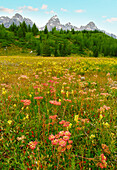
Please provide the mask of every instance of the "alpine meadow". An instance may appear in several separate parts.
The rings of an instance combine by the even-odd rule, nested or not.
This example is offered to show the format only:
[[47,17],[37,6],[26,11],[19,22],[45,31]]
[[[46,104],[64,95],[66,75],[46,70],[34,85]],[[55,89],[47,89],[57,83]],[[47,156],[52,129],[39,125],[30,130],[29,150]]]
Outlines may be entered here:
[[[40,29],[31,20],[24,18],[17,13],[13,18],[1,17],[0,22],[0,110],[0,169],[3,170],[75,170],[101,170],[99,169],[113,170],[117,169],[117,92],[117,37],[112,34],[107,33],[97,28],[93,22],[91,22],[85,26],[79,29],[70,24],[62,25],[56,15],[51,18],[45,26]],[[25,6],[21,9],[29,10]],[[43,8],[47,8],[46,4]],[[38,10],[30,8],[30,10]]]

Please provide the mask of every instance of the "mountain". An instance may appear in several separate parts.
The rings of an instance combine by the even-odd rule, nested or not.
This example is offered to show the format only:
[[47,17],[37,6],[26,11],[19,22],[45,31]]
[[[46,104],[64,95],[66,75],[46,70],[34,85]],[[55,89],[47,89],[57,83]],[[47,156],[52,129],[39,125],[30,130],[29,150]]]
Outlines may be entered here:
[[18,26],[19,24],[20,26],[20,22],[21,24],[24,20],[26,24],[26,25],[30,25],[32,27],[33,26],[33,22],[28,18],[24,18],[19,14],[17,13],[11,18],[3,16],[0,17],[0,24],[5,24],[3,25],[7,28],[11,27],[9,26],[13,24],[13,23]]
[[[102,32],[108,35],[109,36],[113,37],[113,38],[117,39],[117,36],[113,34],[107,33],[106,31],[102,30],[101,30],[98,28],[97,27],[94,22],[89,22],[86,26],[82,26],[79,28],[75,26],[74,26],[69,22],[64,25],[60,23],[60,21],[58,17],[57,16],[56,14],[55,16],[54,16],[51,18],[50,19],[47,23],[47,25],[46,23],[49,32],[50,30],[51,32],[52,28],[56,27],[57,30],[62,30],[60,29],[66,30],[70,30],[74,29],[76,31],[81,31],[85,30],[92,31],[97,30]],[[44,27],[39,28],[40,31],[45,29],[45,25]]]
[[[65,23],[65,25],[61,24],[59,18],[58,19],[57,15],[56,15],[51,18],[50,19],[47,23],[47,25],[46,23],[49,32],[50,30],[51,32],[52,28],[56,27],[57,30],[62,30],[60,29],[66,30],[70,30],[74,28],[76,30],[78,30],[78,28],[74,26],[73,27],[69,21],[66,25]],[[45,25],[44,27],[39,28],[39,30],[44,30],[45,29]]]
[[[47,25],[46,23],[49,32],[50,30],[51,32],[52,28],[56,27],[57,30],[70,30],[74,29],[76,31],[81,31],[85,30],[92,31],[97,30],[102,32],[108,35],[109,36],[114,37],[112,38],[117,39],[117,36],[113,34],[111,34],[103,30],[101,30],[98,28],[97,27],[94,22],[89,22],[86,26],[82,26],[79,28],[75,26],[74,26],[69,22],[64,25],[65,24],[61,24],[59,19],[57,15],[56,15],[52,17],[51,17],[47,23]],[[30,25],[31,27],[33,26],[33,22],[28,18],[23,17],[25,18],[23,18],[20,14],[17,13],[11,18],[3,16],[0,17],[0,24],[5,24],[3,25],[7,28],[10,27],[11,23],[12,25],[14,21],[14,24],[19,25],[24,21],[25,21],[26,25]],[[39,28],[40,31],[45,29],[45,25],[44,27]]]
[[89,23],[85,26],[81,26],[80,29],[80,31],[85,30],[91,31],[98,30],[98,29],[94,23],[95,22],[91,22]]

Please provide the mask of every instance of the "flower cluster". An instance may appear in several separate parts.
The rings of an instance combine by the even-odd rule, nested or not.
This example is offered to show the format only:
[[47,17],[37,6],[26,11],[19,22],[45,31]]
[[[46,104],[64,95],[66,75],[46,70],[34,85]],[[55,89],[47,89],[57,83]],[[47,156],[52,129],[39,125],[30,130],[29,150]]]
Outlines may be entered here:
[[52,100],[48,102],[54,105],[61,105],[61,102],[59,102],[55,100]]
[[67,148],[68,150],[71,149],[72,145],[70,145],[74,142],[71,140],[69,140],[71,135],[72,134],[68,131],[60,131],[59,133],[55,135],[51,134],[49,137],[49,141],[50,139],[52,144],[53,145],[57,146],[57,150],[60,152],[64,152]]
[[109,147],[105,144],[103,144],[101,145],[103,150],[105,151],[103,152],[110,154]]
[[23,100],[20,101],[23,102],[24,106],[30,105],[31,103],[31,101],[27,99]]
[[100,155],[100,162],[97,163],[97,166],[101,168],[102,168],[102,169],[107,167],[107,161],[106,163],[107,158],[105,157],[103,153]]
[[70,123],[70,122],[63,120],[59,122],[59,124],[63,124],[63,127],[69,127]]
[[32,141],[28,143],[29,146],[32,150],[35,149],[38,142],[36,141]]

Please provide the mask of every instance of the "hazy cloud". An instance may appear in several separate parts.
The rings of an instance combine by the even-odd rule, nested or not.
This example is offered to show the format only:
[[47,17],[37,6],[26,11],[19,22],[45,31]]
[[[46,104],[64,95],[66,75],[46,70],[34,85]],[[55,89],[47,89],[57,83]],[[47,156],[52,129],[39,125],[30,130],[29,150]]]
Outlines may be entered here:
[[117,20],[117,18],[111,18],[106,20],[108,22],[116,22]]
[[81,13],[85,12],[85,10],[79,9],[80,10],[75,10],[76,13]]
[[102,16],[102,18],[106,18],[108,16]]
[[14,9],[4,8],[5,7],[0,7],[0,11],[9,13],[13,13],[14,11]]
[[31,11],[38,11],[39,9],[38,8],[34,8],[31,6],[22,6],[24,7],[19,7],[19,10],[26,11],[24,10]]
[[46,10],[48,6],[44,4],[43,4],[41,9],[45,10],[45,8]]
[[65,9],[61,8],[61,11],[66,12],[67,12],[67,9]]
[[55,14],[55,13],[52,9],[51,11],[47,11],[44,13],[49,14]]

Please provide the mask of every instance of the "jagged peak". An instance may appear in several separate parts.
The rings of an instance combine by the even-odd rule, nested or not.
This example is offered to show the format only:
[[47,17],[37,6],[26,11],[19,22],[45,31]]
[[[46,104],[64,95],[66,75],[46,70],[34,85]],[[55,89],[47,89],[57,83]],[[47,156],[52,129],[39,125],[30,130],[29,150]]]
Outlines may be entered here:
[[17,13],[11,18],[11,19],[15,20],[13,19],[17,20],[21,22],[23,22],[23,19],[22,15],[21,15],[18,13]]
[[96,26],[94,22],[92,21],[90,22],[86,25],[95,26]]
[[12,17],[22,17],[23,19],[22,15],[21,15],[18,13],[17,13]]
[[64,25],[71,25],[71,23],[69,22]]

